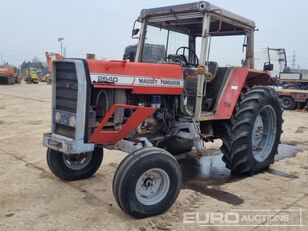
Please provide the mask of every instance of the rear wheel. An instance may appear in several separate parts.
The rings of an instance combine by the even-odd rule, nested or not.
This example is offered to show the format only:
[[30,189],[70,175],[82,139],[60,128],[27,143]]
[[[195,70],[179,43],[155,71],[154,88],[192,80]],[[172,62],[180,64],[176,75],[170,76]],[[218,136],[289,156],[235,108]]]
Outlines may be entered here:
[[126,213],[136,218],[142,218],[161,214],[168,210],[174,203],[181,189],[182,181],[181,169],[175,158],[166,151],[158,148],[143,148],[145,149],[138,150],[127,156],[120,164],[115,174],[113,182],[113,194],[120,208]]
[[226,163],[226,167],[232,170],[232,172],[242,174],[255,174],[269,167],[274,161],[275,154],[278,154],[278,148],[282,131],[282,109],[277,95],[275,91],[266,87],[256,87],[247,92],[238,104],[230,124],[230,133],[232,137],[223,139],[224,144],[221,149],[224,155],[223,161]]
[[295,110],[296,108],[296,103],[294,99],[295,98],[293,98],[289,96],[282,96],[281,99],[282,103],[282,107],[286,110]]
[[47,150],[47,162],[50,169],[54,175],[63,180],[68,181],[73,181],[77,180],[86,179],[92,176],[99,168],[102,162],[103,158],[103,150],[99,148],[95,148],[94,152],[83,153],[75,155],[67,155],[63,153],[50,149]]

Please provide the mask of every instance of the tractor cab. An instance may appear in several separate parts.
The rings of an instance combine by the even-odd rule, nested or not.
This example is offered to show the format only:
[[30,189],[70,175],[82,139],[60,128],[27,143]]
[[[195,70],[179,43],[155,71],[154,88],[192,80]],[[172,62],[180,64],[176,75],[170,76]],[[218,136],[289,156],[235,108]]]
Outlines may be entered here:
[[[135,21],[141,23],[140,29],[136,29],[136,23],[134,24],[133,37],[139,36],[139,41],[136,54],[133,54],[136,62],[150,62],[173,64],[181,65],[183,67],[184,85],[184,114],[195,115],[196,119],[200,120],[201,113],[213,111],[218,102],[219,94],[223,89],[234,67],[220,67],[217,61],[210,60],[211,42],[215,37],[222,36],[243,36],[244,43],[243,45],[246,50],[245,58],[242,61],[242,66],[248,68],[254,68],[254,38],[255,24],[253,21],[237,15],[204,1],[196,3],[142,10],[140,17]],[[149,55],[149,46],[154,47],[160,47]]]

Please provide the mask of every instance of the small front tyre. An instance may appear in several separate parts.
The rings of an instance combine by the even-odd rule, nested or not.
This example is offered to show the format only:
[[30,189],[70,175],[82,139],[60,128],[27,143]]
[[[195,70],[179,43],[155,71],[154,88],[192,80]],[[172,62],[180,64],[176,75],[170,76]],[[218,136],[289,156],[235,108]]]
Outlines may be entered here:
[[47,149],[47,162],[50,169],[53,174],[57,177],[63,180],[68,181],[74,181],[79,180],[86,179],[94,175],[99,168],[102,162],[103,158],[103,150],[100,148],[96,148],[93,152],[84,153],[75,155],[67,155],[52,149]]
[[166,151],[158,148],[143,148],[145,149],[138,150],[129,155],[122,161],[115,174],[113,184],[113,194],[120,208],[126,213],[136,218],[143,218],[161,214],[168,210],[174,203],[180,191],[182,183],[182,176],[180,166],[174,157]]

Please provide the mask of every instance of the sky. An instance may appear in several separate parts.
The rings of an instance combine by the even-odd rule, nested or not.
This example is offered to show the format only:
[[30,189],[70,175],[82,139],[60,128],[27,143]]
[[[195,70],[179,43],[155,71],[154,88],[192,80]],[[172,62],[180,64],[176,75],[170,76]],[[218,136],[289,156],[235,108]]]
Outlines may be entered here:
[[[17,66],[25,60],[31,60],[35,56],[45,62],[44,52],[47,51],[60,53],[59,37],[63,37],[66,49],[67,57],[85,57],[85,53],[95,53],[97,58],[116,59],[121,59],[126,46],[138,42],[131,39],[131,32],[134,21],[140,13],[141,9],[193,2],[193,0],[116,0],[108,1],[100,0],[0,0],[0,51],[4,61]],[[308,23],[308,1],[300,0],[287,1],[275,0],[260,0],[256,1],[240,0],[212,0],[211,3],[248,18],[254,20],[259,30],[255,35],[255,48],[271,47],[276,48],[286,48],[290,65],[294,51],[296,53],[296,64],[308,70],[308,31],[306,23]],[[242,38],[218,41],[215,48],[211,52],[211,59],[216,60],[224,65],[238,63],[242,58]]]

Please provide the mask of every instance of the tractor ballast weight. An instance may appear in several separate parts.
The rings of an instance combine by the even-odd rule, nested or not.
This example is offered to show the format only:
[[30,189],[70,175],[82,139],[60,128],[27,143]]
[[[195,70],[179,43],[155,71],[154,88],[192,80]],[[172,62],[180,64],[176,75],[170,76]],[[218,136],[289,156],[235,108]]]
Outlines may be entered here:
[[[133,29],[133,36],[140,35],[136,53],[128,56],[130,60],[111,60],[107,61],[67,59],[53,61],[53,72],[52,128],[51,133],[45,134],[43,144],[48,147],[47,158],[49,167],[56,176],[64,180],[76,180],[88,178],[96,172],[102,161],[102,148],[117,149],[130,153],[121,163],[116,172],[113,184],[113,192],[116,200],[122,210],[135,217],[145,217],[163,213],[173,204],[179,193],[182,181],[181,170],[174,156],[196,149],[197,154],[202,155],[205,149],[204,142],[222,139],[223,160],[228,168],[234,172],[244,174],[255,174],[268,167],[274,160],[280,140],[282,119],[282,110],[275,91],[263,85],[274,84],[268,72],[253,69],[254,34],[255,28],[254,22],[204,1],[196,3],[142,10],[137,22],[141,23],[141,29]],[[209,61],[210,37],[238,35],[246,36],[246,56],[242,67],[219,67],[217,62]],[[162,43],[150,45],[151,29],[158,30],[164,34]],[[171,51],[173,45],[170,36],[185,36],[187,46],[180,46],[175,50]],[[160,53],[153,53],[150,60],[144,60],[144,46],[157,47]],[[197,38],[201,40],[200,56],[196,55]],[[133,55],[136,62],[130,62]]]

